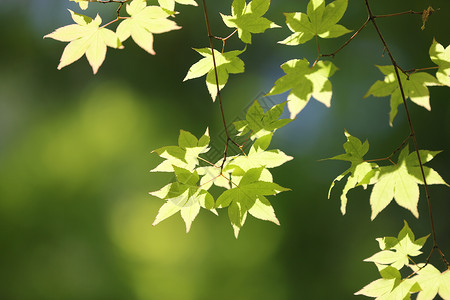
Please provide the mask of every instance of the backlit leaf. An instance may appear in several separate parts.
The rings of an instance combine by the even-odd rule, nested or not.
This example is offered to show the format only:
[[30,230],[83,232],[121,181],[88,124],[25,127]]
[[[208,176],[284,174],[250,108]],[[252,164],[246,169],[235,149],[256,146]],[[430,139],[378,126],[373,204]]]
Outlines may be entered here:
[[275,82],[274,86],[267,95],[273,95],[282,93],[291,90],[287,98],[288,102],[288,107],[291,119],[294,119],[297,115],[305,106],[312,96],[329,108],[331,104],[332,90],[331,82],[327,79],[332,76],[337,69],[337,68],[331,61],[320,61],[311,68],[307,59],[293,59],[283,64],[281,67],[286,74]]
[[95,75],[105,59],[107,50],[107,46],[114,48],[123,48],[121,42],[116,34],[112,31],[108,29],[100,27],[102,21],[99,15],[94,19],[88,17],[69,10],[76,24],[68,25],[57,29],[53,32],[43,37],[46,38],[52,38],[56,40],[70,43],[65,47],[57,69],[60,69],[78,60],[85,54],[93,70]]
[[251,44],[251,33],[263,33],[266,29],[280,27],[271,21],[263,17],[262,17],[267,11],[270,4],[270,0],[251,0],[248,4],[243,0],[234,0],[232,6],[232,15],[230,16],[221,14],[223,20],[226,25],[231,28],[237,28],[239,37],[244,43]]

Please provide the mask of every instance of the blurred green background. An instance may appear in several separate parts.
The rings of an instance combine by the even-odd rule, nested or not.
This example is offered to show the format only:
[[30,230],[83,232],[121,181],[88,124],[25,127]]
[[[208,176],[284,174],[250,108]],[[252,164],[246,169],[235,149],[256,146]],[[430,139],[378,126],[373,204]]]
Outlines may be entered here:
[[[222,128],[218,106],[211,102],[203,79],[181,82],[189,67],[201,57],[190,48],[208,47],[208,42],[201,8],[178,6],[177,22],[184,29],[156,36],[154,58],[128,40],[123,51],[108,49],[106,61],[94,77],[85,57],[60,71],[55,70],[65,44],[41,37],[72,21],[65,7],[80,11],[72,2],[57,0],[1,0],[0,8],[0,299],[137,299],[142,300],[255,299],[348,299],[363,286],[378,277],[376,267],[361,261],[379,250],[375,237],[396,235],[406,219],[418,237],[431,233],[423,188],[419,206],[420,220],[393,203],[371,223],[368,191],[358,190],[350,191],[347,215],[340,215],[339,190],[344,185],[338,184],[330,201],[326,198],[331,180],[349,166],[344,162],[317,160],[343,153],[344,128],[357,138],[370,140],[371,148],[368,156],[372,158],[387,156],[409,133],[402,109],[391,129],[388,124],[388,99],[362,98],[370,85],[382,77],[373,64],[390,64],[373,29],[370,25],[333,61],[341,69],[332,78],[333,98],[330,110],[313,100],[294,122],[276,133],[272,146],[296,158],[274,171],[275,181],[294,190],[271,199],[282,226],[249,218],[237,241],[224,211],[217,217],[202,210],[188,235],[180,216],[176,215],[155,227],[151,226],[162,201],[147,194],[171,181],[170,175],[149,173],[161,160],[151,150],[176,143],[180,128],[200,136],[209,125],[213,142],[220,148]],[[267,17],[284,27],[253,36],[253,43],[241,57],[246,62],[246,73],[232,76],[223,93],[225,112],[229,121],[242,116],[250,103],[271,88],[275,80],[283,74],[279,66],[288,59],[305,57],[314,61],[316,54],[312,41],[302,47],[287,47],[275,43],[289,34],[282,12],[305,11],[307,1],[274,1]],[[382,1],[373,4],[374,12],[380,14],[410,10],[422,10],[430,5],[441,10],[432,16],[423,32],[420,16],[408,16],[379,20],[380,26],[399,63],[406,69],[431,66],[428,49],[434,36],[443,45],[449,45],[449,0]],[[429,164],[450,182],[450,162],[449,143],[450,117],[448,88],[431,87],[432,113],[411,104],[411,111],[421,149],[446,150]],[[450,256],[450,206],[447,187],[431,186],[431,193],[440,247]],[[208,1],[214,35],[225,36],[231,31],[221,23],[219,12],[230,14],[231,1]],[[352,0],[341,24],[356,30],[367,18],[363,2]],[[93,16],[99,8],[104,21],[113,18],[116,5],[93,4],[86,14]],[[333,52],[346,38],[321,41],[322,52]],[[238,40],[232,39],[227,45],[227,50],[244,48]],[[282,102],[286,95],[262,101]],[[436,256],[433,262],[442,267]],[[428,240],[426,252],[432,247]]]

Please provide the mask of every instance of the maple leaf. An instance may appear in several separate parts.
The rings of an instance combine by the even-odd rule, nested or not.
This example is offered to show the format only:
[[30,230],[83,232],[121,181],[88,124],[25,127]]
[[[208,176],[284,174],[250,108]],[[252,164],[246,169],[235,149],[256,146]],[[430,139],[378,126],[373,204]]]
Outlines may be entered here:
[[198,214],[201,207],[210,210],[214,213],[217,214],[214,208],[214,200],[211,194],[197,185],[199,178],[199,176],[196,171],[192,172],[188,170],[174,166],[173,166],[178,182],[167,185],[158,191],[152,192],[150,194],[159,198],[167,200],[167,201],[159,210],[155,220],[152,225],[154,226],[169,217],[180,211],[183,219],[186,225],[186,232],[189,232],[192,223]]
[[198,6],[198,4],[193,0],[158,0],[158,2],[161,7],[170,11],[173,11],[175,7],[175,2],[181,4],[185,5],[189,5]]
[[231,28],[237,28],[239,37],[245,44],[251,44],[251,33],[261,33],[270,28],[276,28],[280,27],[271,21],[263,17],[262,17],[267,11],[270,5],[270,0],[254,0],[246,4],[246,0],[234,0],[232,4],[232,15],[230,16],[221,14],[223,20],[226,25]]
[[134,0],[129,4],[127,4],[126,9],[127,12],[131,17],[124,20],[118,26],[116,31],[119,38],[123,42],[131,36],[135,43],[150,54],[155,55],[155,52],[153,48],[153,43],[154,39],[153,34],[157,34],[179,29],[182,28],[173,21],[167,19],[171,14],[166,10],[158,6],[147,6],[146,0]]
[[444,85],[450,86],[450,45],[445,48],[434,39],[433,38],[433,42],[429,50],[429,54],[432,61],[439,66],[438,70],[436,74],[436,78]]
[[341,201],[341,212],[344,216],[346,212],[346,206],[348,201],[347,196],[348,191],[356,187],[370,171],[371,171],[378,166],[374,163],[364,162],[363,156],[369,151],[369,143],[367,140],[363,143],[357,138],[352,136],[345,129],[344,133],[348,141],[344,145],[344,149],[346,153],[327,159],[334,160],[342,160],[351,162],[351,167],[338,176],[333,180],[328,193],[328,200],[330,197],[331,191],[337,181],[343,179],[346,175],[350,174],[344,187],[340,197]]
[[362,295],[374,298],[377,300],[384,300],[399,299],[403,300],[410,299],[410,294],[418,291],[419,287],[415,280],[407,278],[402,280],[399,270],[389,266],[387,267],[382,266],[381,269],[379,266],[379,271],[382,278],[376,280],[370,283],[364,287],[359,291],[354,294],[357,295]]
[[228,213],[230,221],[233,226],[236,238],[238,237],[239,231],[245,222],[246,218],[248,212],[257,218],[274,222],[275,224],[279,224],[272,207],[267,199],[262,196],[270,195],[274,195],[280,192],[289,190],[274,183],[259,180],[264,167],[253,168],[245,172],[245,173],[237,186],[222,193],[216,201],[216,207],[221,208],[228,207]]
[[78,3],[78,4],[82,10],[86,10],[88,8],[89,0],[69,0],[77,3]]
[[[202,48],[200,49],[193,49],[204,57],[199,61],[193,65],[192,65],[183,81],[187,81],[187,80],[200,77],[206,74],[206,84],[209,92],[214,102],[217,95],[216,77],[214,67],[211,49],[209,48]],[[214,54],[217,70],[219,87],[220,91],[224,87],[228,80],[229,74],[244,73],[244,62],[236,56],[240,55],[245,49],[239,52],[238,50],[222,53],[214,49]]]
[[208,152],[209,150],[208,146],[210,141],[208,128],[200,139],[198,139],[188,131],[180,130],[178,141],[179,146],[166,146],[153,151],[166,160],[150,171],[153,172],[173,172],[174,170],[173,166],[182,168],[193,171],[199,163],[198,158],[200,154]]
[[273,95],[282,93],[291,90],[287,98],[288,102],[288,108],[290,112],[290,118],[294,119],[297,115],[305,106],[312,97],[330,108],[332,93],[332,86],[328,78],[333,75],[337,68],[331,61],[320,61],[311,68],[307,59],[293,59],[280,66],[286,74],[275,82],[274,86],[267,95]]
[[105,59],[107,50],[107,46],[114,48],[123,48],[120,40],[114,32],[108,29],[100,27],[102,20],[98,14],[95,19],[79,14],[69,10],[73,19],[76,23],[59,28],[49,34],[44,36],[44,38],[51,38],[60,41],[69,43],[65,48],[61,57],[60,62],[57,68],[60,69],[78,60],[85,54],[93,70],[95,75]]
[[406,221],[404,221],[404,226],[399,233],[397,238],[391,237],[377,238],[381,251],[366,259],[363,261],[372,262],[382,265],[389,265],[399,270],[404,266],[409,264],[409,256],[417,256],[422,253],[420,250],[426,242],[428,235],[416,240],[414,234],[411,230]]
[[[401,206],[409,210],[415,217],[419,216],[417,206],[419,199],[419,189],[418,184],[424,184],[416,152],[409,153],[409,147],[405,146],[399,155],[398,162],[396,165],[382,167],[375,169],[367,174],[365,179],[362,180],[360,184],[363,183],[374,184],[370,199],[372,211],[371,219],[373,220],[393,199]],[[427,184],[441,184],[448,185],[437,172],[430,168],[423,166]],[[423,164],[433,159],[440,151],[434,151],[420,150],[421,160]]]
[[[428,86],[432,86],[441,85],[437,79],[428,73],[422,72],[418,72],[410,75],[408,79],[406,75],[399,71],[399,73],[406,99],[409,98],[412,102],[429,110],[431,110],[429,99],[429,95]],[[390,102],[391,111],[390,112],[390,125],[393,126],[393,121],[398,111],[398,106],[403,103],[401,93],[393,65],[381,66],[377,65],[378,69],[385,75],[384,81],[376,81],[370,88],[364,97],[365,98],[371,95],[375,97],[385,97],[391,95]]]
[[336,23],[341,19],[347,8],[348,0],[336,0],[325,6],[325,0],[312,0],[308,3],[307,10],[307,14],[299,12],[291,13],[285,13],[286,19],[286,23],[291,31],[295,33],[278,43],[289,45],[297,45],[302,44],[310,40],[316,35],[322,38],[336,38],[352,31]]
[[443,299],[450,299],[450,268],[441,273],[438,269],[435,268],[432,264],[428,263],[425,267],[423,263],[416,266],[412,265],[411,267],[413,271],[417,272],[417,275],[413,277],[419,285],[421,290],[418,295],[417,300],[430,300],[435,298],[437,294]]
[[292,119],[279,119],[284,110],[285,102],[275,105],[266,112],[265,113],[263,109],[257,100],[255,100],[248,110],[246,116],[246,120],[237,121],[233,123],[235,127],[238,131],[238,135],[241,136],[251,131],[251,139],[254,140],[254,139],[269,135],[292,121]]

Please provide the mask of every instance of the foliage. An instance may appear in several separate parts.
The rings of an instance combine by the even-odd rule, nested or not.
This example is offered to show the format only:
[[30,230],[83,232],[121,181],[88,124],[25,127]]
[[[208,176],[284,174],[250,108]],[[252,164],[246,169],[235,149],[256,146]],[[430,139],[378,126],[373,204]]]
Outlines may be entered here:
[[[441,272],[428,261],[436,248],[448,270],[450,267],[436,241],[428,184],[448,185],[435,170],[424,165],[433,159],[441,151],[419,150],[407,100],[431,111],[429,86],[450,86],[450,49],[433,40],[429,52],[430,59],[436,66],[421,69],[403,70],[392,54],[377,24],[377,18],[411,14],[422,15],[423,26],[434,10],[430,7],[421,12],[408,11],[389,15],[378,16],[373,14],[369,1],[365,0],[368,18],[358,31],[333,53],[325,54],[320,52],[319,38],[336,38],[352,32],[339,23],[347,10],[348,0],[336,0],[327,4],[322,0],[309,0],[306,12],[285,13],[287,26],[293,33],[279,43],[294,47],[314,39],[319,57],[312,63],[305,58],[291,59],[281,65],[284,75],[276,81],[267,96],[289,92],[285,103],[277,104],[265,111],[256,100],[248,110],[245,119],[233,123],[237,131],[236,136],[230,133],[224,114],[221,93],[230,75],[244,72],[244,63],[239,57],[252,42],[252,36],[280,26],[263,16],[269,11],[270,0],[233,0],[230,15],[221,14],[225,26],[236,30],[224,38],[212,36],[205,0],[202,0],[210,47],[193,49],[204,57],[190,67],[184,81],[206,75],[206,85],[213,102],[217,99],[226,135],[226,143],[223,156],[211,162],[207,159],[211,141],[208,129],[199,139],[189,132],[181,129],[177,146],[166,146],[153,151],[165,160],[151,171],[173,173],[173,182],[150,194],[165,201],[154,220],[153,226],[180,211],[188,232],[202,207],[217,215],[222,208],[226,208],[236,239],[249,214],[259,219],[280,223],[268,198],[289,190],[274,182],[270,169],[286,163],[293,158],[277,149],[268,150],[274,133],[297,117],[312,97],[326,106],[331,107],[332,89],[330,78],[339,68],[325,57],[333,57],[354,39],[365,26],[372,23],[391,61],[391,65],[377,66],[385,80],[374,82],[364,97],[390,97],[389,123],[392,127],[400,105],[405,108],[410,132],[408,137],[388,158],[364,159],[369,150],[369,141],[362,142],[345,130],[344,153],[330,158],[351,162],[350,167],[332,181],[328,196],[337,182],[347,177],[341,195],[341,212],[345,215],[349,190],[362,186],[364,190],[373,185],[369,200],[372,212],[372,220],[394,200],[418,218],[419,185],[424,185],[432,227],[433,247],[424,264],[416,264],[412,258],[421,254],[427,236],[416,240],[406,221],[398,236],[377,239],[381,250],[364,261],[375,262],[381,277],[355,293],[378,299],[410,299],[411,294],[418,293],[418,299],[432,299],[438,294],[445,299],[450,299],[450,283],[449,270]],[[77,2],[81,9],[87,9],[89,2],[118,3],[117,17],[103,26],[99,14],[95,19],[70,11],[75,24],[64,26],[45,36],[57,40],[69,43],[64,50],[58,69],[73,63],[85,54],[95,74],[105,59],[107,47],[122,49],[122,44],[130,37],[144,50],[154,55],[154,35],[181,29],[174,21],[176,4],[198,6],[195,0],[161,0],[149,6],[147,0],[106,0],[102,1],[70,0]],[[241,50],[224,51],[226,41],[236,33],[244,44]],[[280,119],[287,103],[291,119]],[[405,278],[400,271],[406,265],[413,272]],[[214,49],[213,39],[222,40],[222,50]],[[237,148],[237,154],[229,156],[231,147]],[[247,137],[242,144],[236,142],[238,137]],[[105,28],[118,23],[115,31]],[[128,16],[121,15],[123,5]],[[437,70],[434,77],[428,70]],[[399,152],[396,163],[392,158]],[[410,142],[415,146],[410,153]]]

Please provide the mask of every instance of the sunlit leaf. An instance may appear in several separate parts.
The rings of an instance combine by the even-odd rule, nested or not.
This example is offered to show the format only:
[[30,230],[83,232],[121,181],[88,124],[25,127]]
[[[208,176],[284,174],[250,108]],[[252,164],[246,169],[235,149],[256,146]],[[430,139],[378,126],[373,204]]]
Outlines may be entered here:
[[332,76],[337,69],[337,68],[331,61],[320,61],[311,68],[307,59],[293,59],[280,66],[286,74],[275,82],[274,86],[267,95],[273,95],[282,93],[291,90],[287,98],[288,102],[288,107],[291,119],[294,119],[297,115],[303,109],[310,99],[312,97],[326,106],[330,108],[332,93],[332,85],[328,78]]
[[244,43],[251,44],[251,33],[263,33],[266,29],[280,27],[271,21],[263,17],[262,17],[267,11],[270,4],[270,0],[251,0],[248,4],[243,0],[234,0],[232,6],[232,15],[230,16],[221,14],[223,20],[226,25],[231,28],[237,28],[239,37]]
[[322,38],[335,38],[350,32],[350,30],[336,23],[341,19],[347,8],[348,0],[336,0],[325,6],[325,0],[311,0],[307,7],[307,14],[299,12],[291,13],[285,13],[286,19],[286,23],[293,34],[282,41],[279,42],[286,45],[297,45],[302,44],[310,40],[316,35]]
[[[407,145],[400,153],[397,164],[378,168],[373,180],[370,184],[375,184],[370,197],[370,202],[372,210],[371,220],[372,220],[394,199],[401,206],[411,211],[414,216],[418,217],[419,213],[417,209],[419,198],[419,189],[418,184],[424,184],[416,152],[410,153]],[[448,185],[440,176],[436,171],[428,167],[424,167],[425,178],[428,184],[439,184]],[[427,157],[424,163],[430,160],[439,152],[425,151],[421,151],[421,156]]]
[[78,3],[78,4],[82,10],[86,10],[88,8],[89,0],[71,0],[69,1],[73,1],[77,3]]
[[112,31],[108,29],[100,27],[102,21],[99,15],[94,19],[74,12],[69,10],[72,16],[72,18],[76,23],[59,28],[44,37],[45,38],[52,38],[56,40],[70,43],[65,47],[57,69],[60,69],[78,60],[85,54],[93,70],[95,75],[105,59],[107,50],[107,46],[114,48],[123,48],[121,42],[116,34]]
[[[205,57],[193,65],[192,65],[183,81],[204,76],[206,73],[206,84],[209,92],[214,102],[217,95],[216,75],[215,74],[214,66],[211,49],[209,48],[203,48],[201,49],[193,49]],[[239,51],[233,51],[222,53],[214,49],[214,54],[217,70],[219,89],[220,90],[224,87],[228,80],[229,74],[244,73],[244,62],[236,56],[241,55],[245,50]]]
[[134,0],[129,4],[126,7],[127,12],[131,17],[121,21],[116,31],[119,38],[123,42],[131,36],[135,43],[152,55],[156,54],[153,48],[154,34],[157,34],[179,29],[181,28],[174,21],[167,19],[171,14],[166,10],[158,6],[147,6],[146,0]]
[[198,5],[195,0],[158,0],[159,5],[163,8],[168,10],[169,11],[174,11],[175,5],[175,3],[177,3],[185,5],[189,5],[198,6]]
[[[400,77],[405,95],[405,97],[410,99],[414,103],[427,109],[427,110],[431,110],[428,86],[433,86],[440,85],[440,83],[436,78],[429,74],[424,72],[419,72],[411,74],[409,78],[399,70]],[[372,95],[375,97],[383,97],[390,96],[390,105],[391,109],[390,114],[390,124],[392,127],[394,119],[397,114],[399,105],[403,103],[401,93],[393,65],[389,65],[387,66],[377,66],[380,71],[385,75],[384,81],[376,81],[370,88],[364,97]]]
[[337,160],[342,160],[351,162],[351,167],[338,176],[333,180],[328,193],[328,198],[330,198],[332,190],[336,182],[342,180],[345,176],[349,175],[340,197],[341,201],[341,213],[346,214],[346,206],[348,201],[347,194],[351,189],[355,188],[370,171],[371,171],[378,166],[374,163],[364,162],[363,156],[369,151],[369,143],[367,140],[363,143],[357,138],[352,136],[345,130],[345,135],[348,141],[344,143],[344,149],[346,153],[328,159]]
[[435,298],[438,294],[443,299],[450,299],[450,269],[448,269],[443,272],[442,273],[431,264],[430,263],[424,267],[424,264],[420,264],[417,266],[412,265],[411,267],[413,271],[417,271],[417,275],[413,277],[417,282],[420,286],[421,290],[418,295],[417,300],[430,300]]
[[241,179],[239,185],[223,192],[218,198],[216,202],[216,207],[220,208],[229,207],[228,209],[230,221],[235,230],[235,236],[237,237],[240,229],[243,225],[245,221],[246,213],[253,208],[251,214],[258,218],[271,221],[279,225],[279,223],[275,216],[267,199],[258,197],[269,195],[274,195],[280,192],[290,190],[271,182],[260,181],[261,174],[264,168],[262,167],[248,170]]
[[[245,120],[238,121],[233,123],[235,127],[238,131],[238,135],[244,135],[251,131],[250,138],[253,140],[266,136],[266,139],[269,139],[268,135],[274,132],[278,129],[286,125],[292,121],[292,119],[279,119],[284,110],[285,102],[275,105],[266,112],[265,113],[263,109],[257,100],[255,100],[248,110],[246,116]],[[270,145],[270,140],[266,141],[259,141],[262,142],[268,142]]]
[[403,229],[400,232],[397,238],[392,237],[378,238],[377,240],[382,251],[378,252],[372,256],[363,261],[372,262],[383,265],[388,265],[399,270],[404,266],[409,264],[409,257],[419,256],[422,252],[420,250],[423,246],[428,236],[426,236],[416,240],[413,233],[405,220]]
[[189,132],[181,130],[178,140],[179,146],[167,146],[159,148],[153,151],[166,160],[150,171],[152,172],[174,172],[174,166],[188,170],[192,172],[199,163],[198,159],[200,154],[205,153],[209,151],[209,130],[207,129],[204,135],[199,140]]
[[450,45],[445,48],[434,39],[433,38],[433,42],[429,50],[429,54],[432,61],[439,66],[436,76],[440,83],[445,85],[450,86]]

